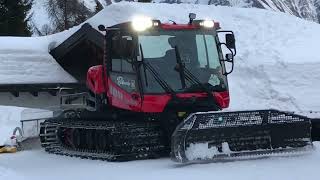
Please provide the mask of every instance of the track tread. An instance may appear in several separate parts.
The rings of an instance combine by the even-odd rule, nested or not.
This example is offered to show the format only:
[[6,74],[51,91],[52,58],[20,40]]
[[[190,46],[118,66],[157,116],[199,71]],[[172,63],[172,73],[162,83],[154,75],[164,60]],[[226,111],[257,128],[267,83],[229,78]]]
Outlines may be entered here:
[[[160,126],[155,122],[137,122],[121,121],[123,122],[115,121],[97,121],[73,119],[74,120],[66,119],[54,118],[47,120],[41,124],[41,132],[40,136],[42,145],[48,153],[81,158],[88,159],[110,161],[128,161],[133,160],[157,158],[169,155],[169,148],[165,140],[165,133],[162,132]],[[92,129],[109,131],[113,141],[110,150],[99,150],[72,148],[62,144],[58,137],[57,133],[59,128],[73,128],[90,130]],[[57,136],[51,136],[53,131]],[[53,141],[53,137],[57,141]],[[46,132],[51,132],[47,134]]]

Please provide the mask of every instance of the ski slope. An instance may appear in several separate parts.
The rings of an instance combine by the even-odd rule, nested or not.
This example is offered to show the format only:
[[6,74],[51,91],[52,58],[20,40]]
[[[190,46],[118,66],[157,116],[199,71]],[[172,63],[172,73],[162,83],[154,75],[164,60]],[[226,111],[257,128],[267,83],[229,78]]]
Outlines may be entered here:
[[[87,21],[95,28],[102,23],[109,26],[130,20],[133,16],[143,14],[159,19],[163,22],[173,20],[179,23],[187,23],[189,12],[197,13],[198,19],[213,19],[220,22],[224,30],[234,30],[237,40],[238,54],[235,61],[235,70],[229,77],[229,82],[231,97],[231,105],[229,110],[259,109],[274,108],[293,111],[306,111],[311,110],[320,111],[320,58],[318,54],[320,38],[320,25],[281,13],[271,12],[265,10],[181,4],[182,5],[158,4],[139,4],[126,2],[111,5],[92,18]],[[320,166],[320,144],[315,142],[315,151],[310,154],[296,157],[278,157],[247,161],[181,166],[177,166],[167,158],[156,160],[135,161],[124,163],[112,163],[97,161],[83,160],[46,154],[43,150],[38,149],[11,154],[0,155],[0,179],[24,179],[29,180],[52,179],[104,179],[201,179],[208,179],[212,178],[245,180],[252,179],[264,180],[277,179],[299,180],[306,179],[317,179],[319,175],[317,170]],[[19,71],[10,71],[10,66],[5,66],[4,60],[9,58],[5,52],[9,52],[16,56],[18,52],[42,54],[48,57],[43,59],[40,64],[44,64],[47,72],[52,72],[56,69],[57,75],[62,76],[59,80],[69,79],[68,75],[62,75],[64,72],[57,69],[48,52],[52,48],[58,45],[80,27],[75,27],[67,31],[46,37],[26,38],[0,37],[0,66],[0,83],[6,78],[13,82],[32,82],[40,80],[33,70],[28,71],[29,67],[24,65],[32,58],[21,58],[21,68],[26,70],[24,76],[18,76]],[[0,137],[9,137],[12,129],[19,124],[19,114],[24,109],[13,107],[0,107]],[[42,81],[51,81],[52,75],[46,78],[43,74]],[[31,100],[26,98],[25,102]]]

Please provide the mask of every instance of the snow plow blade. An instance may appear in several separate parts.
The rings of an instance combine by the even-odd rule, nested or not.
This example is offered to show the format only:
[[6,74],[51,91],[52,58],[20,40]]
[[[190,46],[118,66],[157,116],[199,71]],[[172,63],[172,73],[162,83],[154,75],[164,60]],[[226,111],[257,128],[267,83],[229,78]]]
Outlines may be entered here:
[[177,162],[184,163],[207,161],[217,161],[232,160],[245,157],[255,157],[266,156],[274,154],[280,154],[286,152],[306,152],[306,150],[312,149],[311,130],[311,122],[309,118],[292,113],[273,110],[261,110],[257,111],[217,112],[199,113],[192,114],[181,123],[177,127],[172,136],[171,155],[172,160]]

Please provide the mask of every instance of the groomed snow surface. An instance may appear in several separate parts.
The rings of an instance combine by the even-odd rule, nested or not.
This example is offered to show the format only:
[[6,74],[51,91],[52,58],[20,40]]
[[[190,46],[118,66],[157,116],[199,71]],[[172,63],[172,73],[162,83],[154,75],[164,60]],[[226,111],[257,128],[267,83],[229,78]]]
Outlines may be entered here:
[[309,180],[318,179],[319,176],[320,144],[316,143],[317,150],[311,154],[293,157],[279,157],[260,159],[256,160],[214,163],[208,164],[196,164],[184,166],[178,165],[174,163],[167,158],[154,160],[135,161],[122,163],[116,163],[88,160],[62,156],[47,154],[42,150],[38,149],[36,150],[20,152],[16,154],[0,155],[0,179],[25,180],[68,180],[72,179],[83,180],[169,180],[201,180],[210,179],[233,180]]
[[[234,30],[237,40],[238,54],[235,61],[235,70],[229,77],[229,82],[231,97],[231,105],[229,110],[241,110],[274,108],[293,111],[320,111],[320,105],[320,56],[318,55],[320,38],[320,25],[302,20],[282,13],[269,12],[264,10],[180,4],[181,5],[157,4],[118,3],[108,7],[88,21],[94,28],[102,23],[109,26],[132,19],[133,16],[140,14],[147,15],[159,19],[163,22],[173,20],[179,23],[187,23],[189,11],[196,13],[199,19],[213,19],[220,22],[224,30]],[[318,179],[319,175],[318,170],[320,166],[320,144],[315,142],[315,151],[308,155],[282,158],[278,157],[256,160],[182,166],[178,166],[167,158],[156,160],[135,161],[124,163],[113,163],[78,159],[47,154],[42,149],[38,149],[11,154],[0,154],[0,179],[54,180],[59,179],[93,179],[97,180],[114,179],[219,179],[255,180],[286,179],[291,180]],[[52,77],[51,72],[61,72],[48,53],[49,49],[56,46],[78,29],[80,27],[75,27],[67,31],[46,37],[24,38],[0,37],[0,82],[9,80],[15,83],[41,81],[72,80],[68,75],[56,74],[58,78]],[[19,124],[21,108],[0,107],[0,136],[10,136],[12,129]],[[45,67],[49,76],[38,77],[32,69],[34,58],[21,59],[21,66],[26,65],[14,71],[3,61],[12,61],[12,65],[16,65],[18,52],[41,54],[38,63]],[[17,74],[23,69],[24,76]]]

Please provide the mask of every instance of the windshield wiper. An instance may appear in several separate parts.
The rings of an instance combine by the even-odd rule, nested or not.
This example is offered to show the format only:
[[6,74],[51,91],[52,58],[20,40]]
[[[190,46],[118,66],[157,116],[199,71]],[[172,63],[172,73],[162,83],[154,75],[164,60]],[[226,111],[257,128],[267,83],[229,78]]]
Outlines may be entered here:
[[179,71],[181,75],[181,72],[183,72],[183,73],[188,80],[190,82],[194,85],[196,85],[200,87],[203,91],[205,91],[212,101],[209,102],[211,102],[213,101],[212,105],[216,106],[218,109],[222,109],[214,103],[214,98],[212,93],[210,89],[206,87],[203,83],[201,83],[199,79],[186,68],[182,62],[179,50],[177,46],[175,46],[175,51],[177,59]]
[[207,92],[208,89],[201,83],[199,79],[192,74],[185,66],[182,62],[182,61],[179,50],[177,46],[175,46],[175,50],[177,61],[177,68],[174,68],[178,71],[179,71],[182,83],[183,84],[185,89],[185,79],[189,79],[187,80],[193,84],[193,85],[197,85]]
[[176,56],[177,67],[176,65],[175,70],[179,71],[180,78],[182,87],[182,89],[185,89],[186,87],[185,77],[184,64],[182,63],[182,59],[181,59],[179,51],[177,46],[174,47]]
[[[144,59],[143,50],[141,45],[140,43],[141,60],[142,63],[145,69],[148,69],[151,73],[152,75],[159,84],[166,92],[171,94],[174,97],[176,97],[176,93],[171,87],[160,75],[149,62],[145,62]],[[145,80],[146,78],[146,72],[144,72],[145,74]]]

